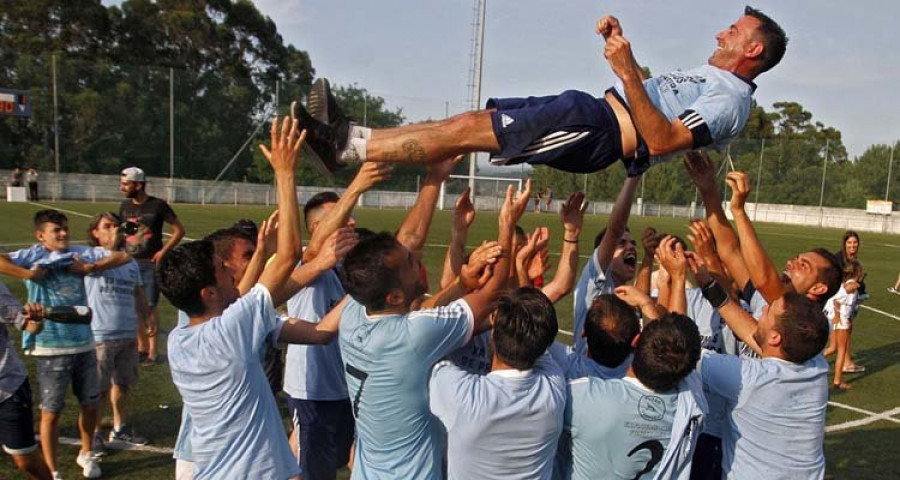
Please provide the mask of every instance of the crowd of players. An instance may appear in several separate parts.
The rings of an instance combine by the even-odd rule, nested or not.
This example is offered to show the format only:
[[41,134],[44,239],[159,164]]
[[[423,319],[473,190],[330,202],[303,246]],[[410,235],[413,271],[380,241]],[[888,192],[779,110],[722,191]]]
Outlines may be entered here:
[[[349,464],[355,478],[824,478],[823,438],[828,389],[826,353],[837,353],[834,387],[847,389],[841,374],[860,370],[849,353],[849,333],[864,274],[857,258],[859,236],[848,231],[839,257],[822,248],[798,253],[779,271],[767,255],[743,206],[751,189],[743,172],[728,173],[733,226],[725,217],[711,159],[694,149],[725,144],[745,125],[756,76],[780,62],[787,37],[771,19],[749,7],[742,18],[716,36],[718,47],[706,66],[644,81],[616,18],[601,18],[596,31],[606,39],[605,56],[621,81],[600,100],[575,91],[553,97],[490,100],[489,109],[432,124],[381,131],[346,123],[325,82],[316,82],[307,110],[294,106],[293,117],[273,121],[270,144],[260,147],[275,172],[279,210],[259,225],[243,222],[181,245],[184,228],[166,202],[147,195],[145,174],[134,166],[122,172],[121,189],[127,197],[118,213],[101,213],[90,223],[88,247],[70,245],[66,215],[51,209],[35,214],[38,245],[0,256],[0,273],[25,279],[29,298],[23,307],[5,291],[5,318],[23,329],[23,349],[38,359],[41,453],[34,439],[30,383],[5,329],[0,329],[0,440],[19,468],[34,478],[57,478],[58,420],[69,383],[78,399],[81,447],[76,460],[86,478],[99,478],[105,438],[96,424],[106,401],[114,412],[109,441],[144,444],[128,424],[126,400],[140,364],[157,361],[155,304],[160,292],[180,311],[178,325],[168,336],[168,365],[184,406],[175,452],[177,478],[335,478],[336,470]],[[491,151],[497,163],[542,163],[569,171],[597,171],[622,158],[628,173],[605,229],[596,236],[590,258],[576,281],[585,198],[576,192],[558,206],[563,234],[557,270],[548,282],[547,228],[527,234],[516,226],[532,198],[530,180],[521,193],[508,190],[498,217],[498,237],[467,252],[468,230],[477,215],[467,192],[458,199],[438,291],[431,292],[421,257],[441,186],[459,160],[456,154],[473,150]],[[645,168],[686,150],[685,165],[706,206],[706,219],[690,222],[687,241],[649,229],[641,233],[640,250],[627,225],[636,186]],[[414,205],[394,234],[357,227],[352,212],[361,195],[391,175],[391,162],[425,163],[429,172]],[[298,207],[294,174],[300,149],[307,142],[316,165],[328,171],[353,161],[365,161],[344,194],[325,192]],[[557,343],[558,322],[553,304],[574,291],[574,345]],[[44,308],[88,304],[95,315],[90,325],[43,320]],[[285,391],[293,430],[285,435],[274,392]],[[172,225],[172,236],[163,243],[163,224]],[[310,237],[303,248],[301,220]],[[831,318],[836,326],[827,350]]]

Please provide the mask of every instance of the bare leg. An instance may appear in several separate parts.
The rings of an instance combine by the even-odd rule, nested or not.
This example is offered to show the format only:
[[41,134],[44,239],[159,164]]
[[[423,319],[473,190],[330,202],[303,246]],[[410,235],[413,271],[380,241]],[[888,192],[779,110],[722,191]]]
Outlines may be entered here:
[[40,451],[36,450],[26,455],[11,455],[13,462],[18,469],[26,474],[29,479],[36,480],[51,480],[52,475],[46,464],[41,457]]
[[368,161],[406,163],[420,164],[439,161],[456,155],[480,151],[498,152],[500,148],[491,123],[491,111],[482,110],[474,112],[469,112],[436,122],[385,129],[374,130],[367,144],[366,155]]
[[60,415],[57,413],[53,413],[42,409],[41,415],[40,430],[40,436],[41,446],[47,466],[51,472],[57,471],[57,455],[59,431],[58,424]]
[[848,334],[847,330],[835,329],[835,341],[837,349],[834,371],[834,386],[843,389],[848,389],[849,385],[844,384],[842,380],[843,370],[845,363]]
[[147,322],[148,332],[147,336],[148,344],[148,360],[152,361],[156,361],[157,357],[157,344],[158,322],[157,312],[156,307],[152,308],[147,316]]
[[116,431],[123,425],[127,423],[126,408],[126,403],[129,390],[128,386],[113,385],[110,391],[110,399],[113,415],[113,426]]
[[[97,410],[95,404],[89,404],[87,405],[80,405],[80,409],[78,421],[79,430],[81,442],[80,455],[88,455],[90,452],[92,442],[92,438],[96,424],[96,416]],[[58,439],[58,427],[57,429],[57,441]]]

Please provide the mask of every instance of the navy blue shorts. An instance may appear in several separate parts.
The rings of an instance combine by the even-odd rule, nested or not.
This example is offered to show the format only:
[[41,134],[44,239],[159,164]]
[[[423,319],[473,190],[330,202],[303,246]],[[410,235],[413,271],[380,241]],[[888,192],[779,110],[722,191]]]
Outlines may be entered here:
[[287,403],[295,433],[298,437],[299,455],[298,463],[302,470],[302,479],[307,480],[335,479],[337,470],[348,463],[350,448],[354,439],[355,425],[350,400],[324,401],[303,400],[289,397]]
[[489,99],[486,105],[488,109],[497,109],[491,113],[493,129],[501,150],[490,157],[493,164],[510,165],[526,162],[530,164],[543,164],[560,170],[577,173],[590,173],[602,170],[622,158],[621,134],[615,114],[605,99],[599,99],[580,91],[570,90],[556,96],[517,98]]
[[28,455],[39,447],[35,439],[33,420],[33,401],[29,382],[27,378],[12,396],[0,403],[0,444],[5,452],[12,455]]

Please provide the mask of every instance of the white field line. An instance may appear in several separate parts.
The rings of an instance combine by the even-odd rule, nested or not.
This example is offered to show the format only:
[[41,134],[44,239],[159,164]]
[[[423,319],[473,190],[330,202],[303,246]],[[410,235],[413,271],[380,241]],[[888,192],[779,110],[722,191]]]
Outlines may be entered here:
[[[131,450],[159,454],[173,455],[174,451],[172,448],[147,445],[143,446],[133,445],[116,441],[114,442],[105,442],[105,444],[108,449],[122,450]],[[58,441],[62,444],[80,447],[81,445],[81,440],[79,439],[64,437],[60,437]],[[35,439],[39,441],[39,435],[36,435]]]
[[871,412],[866,410],[853,407],[835,402],[829,402],[829,405],[850,410],[859,413],[869,415],[865,418],[846,422],[839,424],[826,427],[826,433],[844,430],[861,426],[883,420],[900,424],[900,420],[891,417],[900,413],[900,407],[880,413]]
[[[87,218],[93,218],[93,215],[87,214],[81,212],[70,210],[34,202],[27,202],[30,204],[42,207],[49,209],[54,209],[65,213],[69,213],[75,215]],[[197,240],[186,236],[182,240],[191,241]],[[172,237],[170,233],[163,233],[164,236]]]
[[900,321],[900,316],[897,316],[883,311],[863,304],[860,305],[860,307],[869,310],[883,315],[893,319],[896,320]]

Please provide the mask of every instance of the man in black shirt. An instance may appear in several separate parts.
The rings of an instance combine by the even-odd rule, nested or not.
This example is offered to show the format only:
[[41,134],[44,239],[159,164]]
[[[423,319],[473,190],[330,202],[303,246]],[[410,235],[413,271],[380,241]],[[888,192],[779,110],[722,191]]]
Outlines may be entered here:
[[[166,201],[146,194],[146,178],[142,169],[130,166],[122,171],[120,181],[120,190],[126,198],[120,205],[120,217],[126,222],[133,222],[138,225],[135,233],[125,236],[125,249],[138,263],[143,281],[143,285],[151,311],[146,320],[147,324],[139,327],[138,348],[142,363],[151,364],[156,361],[156,336],[158,329],[158,322],[156,314],[156,306],[159,296],[154,277],[154,267],[166,253],[177,245],[185,233],[184,227]],[[163,223],[171,224],[172,233],[167,242],[163,243]]]

